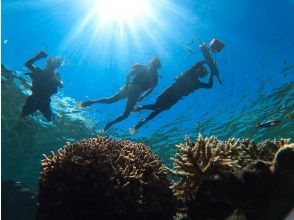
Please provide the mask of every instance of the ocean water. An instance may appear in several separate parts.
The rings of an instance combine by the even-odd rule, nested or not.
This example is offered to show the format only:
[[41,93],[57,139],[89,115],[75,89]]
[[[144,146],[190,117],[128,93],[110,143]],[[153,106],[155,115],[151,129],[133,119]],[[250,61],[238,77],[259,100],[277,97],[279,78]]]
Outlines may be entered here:
[[[195,138],[199,132],[207,136],[214,135],[221,139],[226,139],[230,137],[247,138],[258,140],[280,138],[294,138],[294,119],[287,118],[287,114],[294,114],[294,29],[294,0],[275,1],[249,0],[234,1],[230,0],[181,0],[177,1],[157,0],[147,0],[139,4],[134,2],[129,6],[120,10],[103,12],[95,10],[97,1],[85,0],[76,1],[62,0],[2,0],[2,11],[1,64],[14,72],[4,75],[2,67],[2,115],[2,179],[10,179],[22,182],[32,188],[36,189],[42,155],[55,151],[66,143],[100,135],[142,142],[151,147],[163,160],[167,166],[172,167],[171,158],[176,152],[175,144],[181,143],[186,135]],[[200,89],[184,98],[167,111],[163,112],[140,129],[134,136],[127,130],[148,115],[148,111],[132,113],[126,120],[114,125],[107,133],[99,133],[108,121],[123,113],[125,100],[109,105],[96,104],[84,110],[74,108],[77,101],[111,96],[124,84],[125,78],[133,63],[148,63],[153,56],[159,56],[162,62],[159,83],[151,95],[139,103],[144,104],[153,103],[163,90],[174,82],[175,77],[203,58],[198,48],[198,41],[194,40],[191,46],[195,54],[190,53],[186,46],[196,37],[207,43],[213,38],[217,38],[225,43],[225,48],[215,56],[223,84],[219,84],[215,77],[212,89]],[[20,78],[30,82],[24,73],[28,71],[24,66],[25,61],[41,50],[45,50],[49,56],[62,56],[65,60],[65,65],[59,71],[65,86],[52,99],[52,108],[54,112],[54,123],[46,123],[39,113],[29,117],[21,129],[17,128],[18,116],[29,92],[28,86]],[[256,122],[278,119],[282,122],[276,127],[264,129],[256,129]],[[45,64],[45,59],[35,64],[42,68]],[[205,78],[200,81],[207,82],[209,78]],[[121,13],[131,9],[127,14]]]

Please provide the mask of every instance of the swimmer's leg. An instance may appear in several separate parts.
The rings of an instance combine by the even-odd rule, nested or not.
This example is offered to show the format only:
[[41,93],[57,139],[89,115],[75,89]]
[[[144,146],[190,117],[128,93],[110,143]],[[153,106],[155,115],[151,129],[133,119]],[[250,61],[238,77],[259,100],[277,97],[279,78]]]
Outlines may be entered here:
[[41,105],[40,103],[39,109],[43,114],[44,118],[49,122],[53,121],[52,120],[52,112],[50,104],[51,100],[52,99],[49,99],[42,101]]
[[126,97],[126,91],[122,90],[112,96],[108,98],[103,98],[96,100],[95,99],[95,103],[99,103],[110,104],[118,101]]
[[22,129],[25,123],[25,117],[34,113],[38,109],[37,105],[37,101],[35,97],[34,96],[31,96],[27,97],[25,105],[22,107],[22,111],[19,117],[19,118],[17,125],[13,128],[18,132],[20,132]]
[[105,126],[103,130],[105,131],[107,130],[113,125],[125,119],[129,116],[133,109],[140,96],[140,95],[139,91],[138,93],[134,93],[130,96],[128,97],[125,109],[123,114],[122,114],[112,121],[109,121],[106,126]]
[[81,107],[84,108],[93,104],[99,103],[110,104],[118,101],[124,98],[126,98],[127,90],[128,89],[124,88],[122,89],[118,92],[112,96],[108,98],[102,98],[95,100],[90,100],[82,102],[80,104]]
[[37,112],[37,101],[35,97],[34,96],[31,96],[27,97],[25,105],[22,107],[22,111],[20,116],[20,120],[21,119],[35,112],[36,110]]
[[158,109],[150,113],[146,119],[142,120],[139,122],[134,126],[130,129],[130,133],[133,134],[141,127],[146,123],[151,120],[163,111],[165,109]]

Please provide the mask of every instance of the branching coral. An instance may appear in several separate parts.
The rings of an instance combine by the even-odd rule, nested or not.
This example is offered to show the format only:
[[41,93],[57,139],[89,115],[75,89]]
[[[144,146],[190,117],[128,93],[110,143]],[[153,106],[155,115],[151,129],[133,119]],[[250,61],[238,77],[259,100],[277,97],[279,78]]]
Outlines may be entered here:
[[220,172],[217,178],[209,178],[202,181],[199,191],[208,192],[211,197],[240,210],[246,215],[248,219],[283,219],[294,206],[294,174],[293,170],[294,166],[294,144],[290,144],[282,147],[276,154],[273,161],[271,163],[259,160],[253,162],[249,164],[241,172]]
[[119,219],[125,218],[130,219],[149,219],[153,217],[166,219],[170,219],[175,213],[175,204],[167,175],[167,171],[158,157],[146,146],[142,144],[135,144],[128,141],[116,141],[100,137],[82,141],[67,145],[50,156],[44,155],[42,162],[41,173],[39,181],[39,189],[38,198],[40,205],[38,219]]
[[[239,168],[237,163],[232,159],[239,156],[231,146],[224,148],[220,141],[214,137],[206,138],[200,135],[195,143],[189,139],[187,139],[185,144],[177,145],[178,152],[174,158],[171,159],[174,161],[174,167],[172,171],[175,175],[181,177],[180,181],[173,184],[172,188],[176,196],[180,199],[188,200],[195,199],[197,188],[202,178],[210,176],[216,174],[222,170],[235,170]],[[230,159],[227,155],[231,155]],[[221,148],[225,149],[224,152]]]
[[[178,150],[178,154],[173,158],[174,164],[173,173],[181,178],[171,186],[175,195],[183,202],[190,217],[200,219],[210,217],[225,217],[233,211],[236,206],[234,203],[224,203],[213,197],[204,190],[206,186],[202,186],[206,179],[215,180],[226,171],[229,173],[238,172],[246,166],[250,167],[258,167],[269,170],[270,163],[278,149],[290,141],[285,139],[270,141],[266,141],[258,143],[248,140],[230,139],[226,141],[220,141],[213,137],[205,138],[200,135],[195,143],[188,138],[185,144],[181,144],[177,146]],[[230,174],[223,185],[227,190],[236,187],[240,184],[240,179]],[[266,173],[259,179],[265,183],[271,180]],[[212,209],[219,211],[211,212]],[[201,213],[196,213],[200,211]]]

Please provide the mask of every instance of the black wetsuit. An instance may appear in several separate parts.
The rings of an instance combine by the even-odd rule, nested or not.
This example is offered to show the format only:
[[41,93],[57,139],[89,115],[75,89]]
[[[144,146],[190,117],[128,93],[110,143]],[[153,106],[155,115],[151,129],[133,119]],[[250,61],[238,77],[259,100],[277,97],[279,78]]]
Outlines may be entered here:
[[192,66],[190,69],[184,72],[176,78],[176,82],[169,87],[165,89],[161,95],[159,96],[154,104],[146,105],[141,106],[140,110],[146,109],[153,110],[148,116],[147,118],[139,122],[134,128],[136,129],[140,128],[143,124],[152,119],[160,113],[165,110],[167,110],[179,101],[179,100],[200,88],[211,88],[213,85],[213,78],[210,74],[209,84],[198,81],[197,69],[203,68],[204,61],[201,61]]
[[213,84],[213,78],[211,77],[208,84],[200,82],[197,75],[196,71],[198,68],[202,68],[202,62],[199,62],[191,67],[190,69],[185,72],[184,72],[176,78],[176,82],[171,85],[170,87],[166,88],[163,92],[157,99],[154,105],[154,110],[156,109],[167,110],[181,99],[186,96],[198,89],[201,88],[211,88]]
[[38,110],[42,112],[47,121],[52,121],[52,111],[50,105],[51,100],[51,96],[56,93],[57,93],[58,89],[58,87],[62,85],[59,76],[56,72],[47,72],[47,71],[36,68],[36,70],[29,74],[32,80],[32,95],[27,98],[26,103],[23,107],[22,110],[22,116],[26,116],[29,115]]

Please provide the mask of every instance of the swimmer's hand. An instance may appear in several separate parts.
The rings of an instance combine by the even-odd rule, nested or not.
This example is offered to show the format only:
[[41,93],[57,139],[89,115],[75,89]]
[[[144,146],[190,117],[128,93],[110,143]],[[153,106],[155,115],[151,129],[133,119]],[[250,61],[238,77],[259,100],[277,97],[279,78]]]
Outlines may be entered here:
[[46,58],[48,56],[45,51],[41,51],[35,56],[40,59],[42,58]]
[[82,109],[87,107],[95,103],[95,101],[91,100],[87,100],[89,101],[79,102],[77,103],[76,106],[78,109]]

